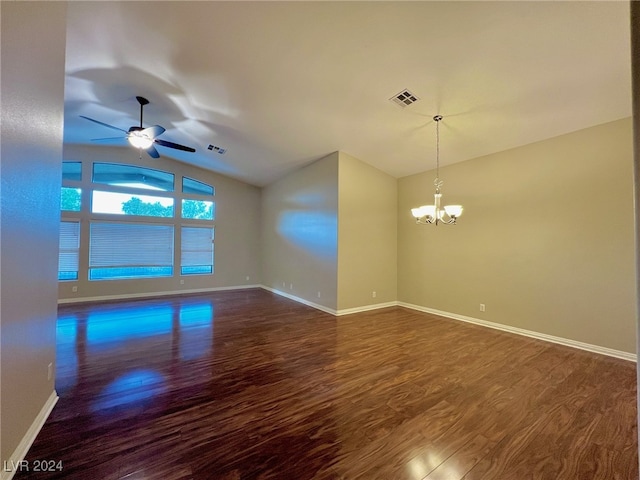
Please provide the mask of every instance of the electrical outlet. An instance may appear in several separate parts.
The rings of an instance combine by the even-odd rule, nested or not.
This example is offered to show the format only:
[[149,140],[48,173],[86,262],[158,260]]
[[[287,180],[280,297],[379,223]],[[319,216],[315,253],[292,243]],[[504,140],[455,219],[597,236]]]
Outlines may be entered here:
[[293,283],[290,283],[290,288],[292,291],[293,287]]
[[321,298],[321,293],[319,290],[317,293],[317,297],[320,298]]
[[184,281],[182,278],[180,281],[181,286],[182,285],[184,285]]
[[246,276],[246,281],[249,281],[250,280],[250,276]]
[[481,303],[480,306],[480,310],[481,312],[485,312],[485,304]]
[[77,286],[73,286],[72,288],[72,292],[76,293],[78,291],[78,287]]
[[282,282],[282,287],[285,288],[286,288],[286,286],[285,282]]
[[376,298],[377,294],[377,293],[376,291],[372,291],[372,298]]

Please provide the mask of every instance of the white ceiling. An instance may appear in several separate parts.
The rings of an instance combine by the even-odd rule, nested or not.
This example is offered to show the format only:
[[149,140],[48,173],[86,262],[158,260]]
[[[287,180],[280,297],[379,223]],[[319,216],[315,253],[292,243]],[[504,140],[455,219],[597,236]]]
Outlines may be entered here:
[[[84,144],[96,137],[114,137],[114,131],[78,117],[84,115],[126,129],[139,123],[139,107],[134,96],[143,95],[152,102],[145,108],[145,125],[160,124],[168,130],[160,138],[194,147],[196,154],[158,147],[160,154],[234,177],[255,185],[266,185],[289,172],[339,149],[399,178],[435,167],[435,113],[445,116],[441,124],[441,164],[463,161],[632,115],[628,2],[177,2],[69,2],[65,106],[65,142]],[[404,110],[388,100],[406,87],[421,99]],[[224,155],[206,150],[209,143],[228,149]]]

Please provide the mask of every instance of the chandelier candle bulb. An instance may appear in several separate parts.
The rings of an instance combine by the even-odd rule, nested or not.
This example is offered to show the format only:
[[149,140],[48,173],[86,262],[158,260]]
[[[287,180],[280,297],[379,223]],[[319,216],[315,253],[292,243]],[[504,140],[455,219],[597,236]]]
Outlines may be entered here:
[[441,205],[442,195],[440,189],[444,182],[439,179],[439,122],[444,118],[440,115],[433,116],[433,119],[436,123],[436,177],[434,181],[435,191],[433,205],[423,205],[419,207],[411,209],[412,216],[416,219],[416,223],[421,224],[435,224],[436,226],[440,223],[449,224],[456,224],[456,220],[463,213],[463,207],[460,205],[445,205],[443,209]]

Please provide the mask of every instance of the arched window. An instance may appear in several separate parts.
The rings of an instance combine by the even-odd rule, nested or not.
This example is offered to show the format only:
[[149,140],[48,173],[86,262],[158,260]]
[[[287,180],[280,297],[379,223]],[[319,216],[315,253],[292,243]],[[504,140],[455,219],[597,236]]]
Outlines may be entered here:
[[[214,250],[215,190],[213,186],[190,177],[182,177],[177,190],[174,173],[133,165],[99,162],[63,162],[59,267],[59,281],[70,281],[85,279],[93,281],[214,274]],[[80,271],[82,265],[86,265],[86,272]]]

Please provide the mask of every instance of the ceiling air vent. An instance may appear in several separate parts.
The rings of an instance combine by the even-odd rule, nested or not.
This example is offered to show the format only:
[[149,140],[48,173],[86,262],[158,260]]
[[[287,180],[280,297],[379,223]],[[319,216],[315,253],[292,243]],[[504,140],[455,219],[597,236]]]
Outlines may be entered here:
[[217,152],[217,153],[222,155],[222,154],[226,153],[226,149],[221,147],[210,144],[207,148],[208,148],[208,150]]
[[389,99],[403,108],[408,106],[414,103],[420,99],[415,95],[409,91],[405,89]]

